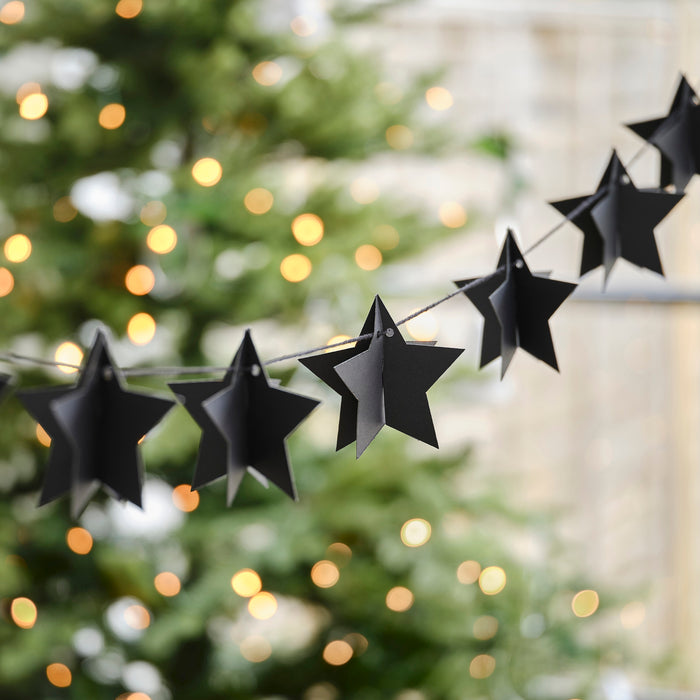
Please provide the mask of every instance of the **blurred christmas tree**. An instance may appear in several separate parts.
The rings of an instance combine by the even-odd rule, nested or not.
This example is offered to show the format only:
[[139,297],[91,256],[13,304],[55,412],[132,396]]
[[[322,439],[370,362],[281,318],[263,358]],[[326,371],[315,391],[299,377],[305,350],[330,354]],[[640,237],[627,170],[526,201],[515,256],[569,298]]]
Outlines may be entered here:
[[[0,213],[7,263],[0,270],[5,349],[78,364],[98,322],[113,329],[116,357],[124,364],[228,363],[238,344],[242,325],[264,318],[275,323],[263,349],[288,353],[308,346],[308,314],[323,332],[357,331],[373,295],[371,270],[416,251],[435,238],[418,216],[399,212],[364,178],[347,187],[348,162],[435,139],[408,120],[422,90],[418,86],[402,95],[383,79],[373,59],[354,55],[336,41],[335,23],[360,20],[350,12],[291,11],[291,4],[237,1],[119,0],[53,0],[24,5],[14,0],[0,8],[1,48]],[[602,655],[598,646],[580,642],[569,589],[551,569],[515,556],[530,523],[490,496],[463,496],[465,456],[418,459],[408,455],[407,439],[384,437],[356,462],[350,448],[335,456],[326,430],[334,418],[317,423],[318,446],[303,431],[292,440],[300,504],[246,481],[230,511],[224,507],[224,485],[209,488],[200,503],[184,484],[190,482],[200,433],[183,409],[177,409],[144,448],[148,473],[143,516],[99,496],[74,528],[65,502],[35,509],[46,460],[46,437],[12,398],[1,409],[0,599],[0,696],[9,700],[68,697],[86,699],[337,698],[564,698],[548,690],[550,674],[582,696]],[[46,384],[46,373],[31,369],[21,376],[23,386]],[[592,592],[577,599],[582,616],[596,610],[598,598]],[[504,156],[505,142],[484,138],[481,148]],[[546,543],[546,526],[530,533]],[[161,379],[138,382],[163,389]]]

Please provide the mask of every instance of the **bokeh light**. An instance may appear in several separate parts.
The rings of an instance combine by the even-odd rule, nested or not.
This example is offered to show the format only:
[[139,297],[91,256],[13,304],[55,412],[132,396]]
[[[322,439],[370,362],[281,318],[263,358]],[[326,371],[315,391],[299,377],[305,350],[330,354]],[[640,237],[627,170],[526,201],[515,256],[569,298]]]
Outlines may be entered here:
[[53,215],[56,221],[63,223],[66,223],[73,220],[77,215],[77,210],[68,196],[59,198],[54,204],[53,209]]
[[332,587],[338,582],[340,575],[338,567],[332,562],[328,560],[322,560],[315,563],[311,570],[310,576],[314,584],[321,588],[328,588]]
[[198,507],[200,498],[198,492],[192,490],[189,484],[182,484],[173,488],[172,497],[174,503],[177,508],[184,512],[192,512]]
[[264,661],[270,657],[272,650],[270,642],[264,637],[260,635],[252,635],[243,639],[240,643],[239,648],[242,656],[247,660],[253,663],[259,663]]
[[274,615],[278,606],[276,598],[270,592],[260,592],[250,598],[248,602],[248,610],[251,616],[259,620],[263,620],[268,619]]
[[167,209],[163,201],[153,200],[148,202],[141,208],[140,215],[140,219],[143,224],[152,227],[159,225],[165,221],[167,214]]
[[58,369],[65,374],[72,374],[76,373],[83,359],[83,352],[81,348],[74,343],[66,341],[60,344],[57,348],[54,354],[54,360],[58,365]]
[[347,545],[340,542],[335,542],[328,546],[326,552],[327,558],[339,567],[342,567],[350,561],[352,557],[352,549]]
[[317,24],[312,18],[303,16],[297,16],[292,19],[290,23],[290,27],[293,33],[301,37],[307,37],[313,35],[317,29]]
[[344,641],[351,645],[355,656],[360,656],[366,651],[369,645],[369,642],[365,636],[359,633],[350,633],[344,637]]
[[116,14],[121,17],[127,19],[131,19],[139,15],[142,10],[143,6],[142,0],[119,0],[119,1],[115,9]]
[[471,676],[476,679],[484,679],[489,677],[494,672],[496,664],[495,658],[493,656],[486,654],[480,654],[473,658],[470,664],[469,671]]
[[242,597],[249,598],[260,592],[262,588],[262,584],[260,576],[252,569],[247,568],[241,570],[234,574],[231,580],[231,586],[235,593]]
[[368,204],[376,200],[379,196],[380,191],[378,185],[373,181],[365,177],[359,177],[350,184],[350,193],[352,198],[359,204]]
[[221,179],[223,172],[222,167],[218,160],[211,157],[206,157],[196,161],[192,168],[191,173],[193,178],[197,184],[206,187],[210,187],[216,185]]
[[16,96],[16,101],[18,105],[22,102],[24,98],[32,94],[41,93],[41,87],[39,83],[35,82],[28,82],[23,84],[17,89]]
[[264,86],[271,86],[279,82],[282,76],[282,69],[278,64],[273,61],[263,61],[255,66],[252,70],[252,75],[256,82]]
[[29,629],[33,627],[37,619],[37,608],[33,601],[25,597],[18,597],[13,600],[11,604],[10,611],[13,622],[19,627],[25,629]]
[[274,198],[271,192],[264,188],[255,188],[246,193],[244,200],[244,205],[249,212],[256,215],[261,215],[267,213],[272,207],[274,202]]
[[93,546],[93,538],[89,531],[81,527],[72,527],[66,534],[66,541],[69,548],[76,554],[85,555],[89,553]]
[[125,277],[125,285],[128,291],[133,294],[139,296],[148,294],[153,288],[155,284],[155,277],[153,271],[147,266],[138,264],[128,270]]
[[0,297],[3,297],[7,295],[13,290],[14,286],[14,278],[11,272],[6,268],[0,266]]
[[[334,350],[338,349],[333,347],[336,343],[340,343],[350,339],[350,336],[345,334],[339,334],[333,336],[328,340],[326,344],[328,348],[324,350],[324,353],[336,351]],[[354,345],[354,343],[350,343],[345,347],[350,347]]]
[[8,261],[15,263],[20,263],[25,261],[30,257],[32,250],[32,245],[30,239],[24,234],[18,233],[11,236],[5,241],[3,250]]
[[70,669],[65,665],[61,663],[51,663],[46,668],[46,676],[50,683],[55,686],[61,688],[70,687],[72,680],[72,675]]
[[475,583],[479,578],[481,571],[481,567],[478,561],[470,560],[466,560],[459,565],[457,569],[457,577],[459,582],[466,585]]
[[146,244],[150,250],[158,254],[166,254],[172,251],[177,246],[177,235],[175,231],[170,225],[160,224],[152,228],[147,235]]
[[599,606],[599,594],[594,590],[587,589],[578,592],[573,597],[571,605],[573,613],[578,617],[583,618],[593,615],[597,610]]
[[322,219],[313,213],[304,213],[296,216],[291,225],[293,235],[297,242],[305,246],[313,246],[320,242],[324,234],[324,225]]
[[172,597],[177,595],[181,589],[181,583],[179,577],[172,572],[165,571],[158,574],[154,577],[154,586],[158,593],[166,597]]
[[465,225],[467,221],[467,215],[466,211],[462,205],[453,201],[448,201],[442,203],[439,207],[438,213],[441,223],[448,228],[459,228]]
[[430,108],[437,111],[443,111],[449,109],[454,103],[453,97],[449,90],[440,86],[433,86],[426,91],[425,96],[426,101]]
[[32,93],[24,98],[19,105],[19,112],[21,117],[27,120],[35,120],[39,119],[45,115],[48,109],[48,99],[46,95],[42,93]]
[[51,438],[44,428],[39,424],[37,422],[36,429],[36,436],[39,443],[45,447],[49,447],[51,444]]
[[330,665],[339,666],[349,662],[353,655],[353,648],[347,641],[341,640],[336,640],[327,644],[323,652],[323,660]]
[[292,254],[285,257],[280,264],[280,271],[284,279],[290,282],[299,282],[304,280],[310,275],[312,268],[311,261],[305,255],[299,254]]
[[414,595],[407,587],[398,586],[389,590],[385,599],[386,606],[391,610],[397,612],[402,612],[406,611],[412,607],[414,600]]
[[499,625],[498,620],[494,617],[487,614],[476,619],[473,625],[473,634],[476,639],[481,640],[487,640],[492,638],[497,634]]
[[424,545],[431,538],[431,525],[427,520],[420,518],[414,518],[405,522],[401,529],[401,539],[404,545],[411,547],[416,547]]
[[150,612],[142,605],[135,604],[127,607],[124,611],[124,620],[129,627],[136,630],[143,630],[149,627],[151,620]]
[[373,232],[373,237],[374,241],[379,248],[386,250],[390,250],[395,248],[399,245],[400,237],[398,231],[393,225],[383,224],[376,227]]
[[17,24],[23,20],[25,13],[25,4],[20,0],[9,0],[0,10],[0,22],[8,25]]
[[118,128],[124,123],[126,115],[126,111],[124,106],[118,103],[112,103],[103,107],[100,111],[98,117],[98,122],[101,127],[108,130],[113,130]]
[[439,324],[435,315],[431,311],[427,311],[407,322],[406,327],[409,334],[417,341],[430,341],[436,338],[439,328]]
[[640,627],[643,623],[646,617],[646,609],[644,603],[636,600],[625,605],[620,612],[620,619],[622,627],[626,629],[634,629]]
[[414,142],[414,136],[412,130],[408,127],[404,125],[393,125],[386,129],[385,135],[388,145],[395,150],[404,150],[410,148]]
[[499,593],[505,588],[507,580],[505,571],[500,566],[490,566],[483,569],[479,577],[479,586],[483,593],[487,595],[495,595]]
[[364,244],[357,248],[354,255],[356,264],[363,270],[370,271],[377,269],[382,263],[383,258],[381,253],[376,246],[369,244]]
[[137,345],[144,345],[149,343],[155,335],[156,327],[156,323],[153,317],[149,313],[141,312],[134,315],[129,321],[127,325],[127,334],[131,342]]

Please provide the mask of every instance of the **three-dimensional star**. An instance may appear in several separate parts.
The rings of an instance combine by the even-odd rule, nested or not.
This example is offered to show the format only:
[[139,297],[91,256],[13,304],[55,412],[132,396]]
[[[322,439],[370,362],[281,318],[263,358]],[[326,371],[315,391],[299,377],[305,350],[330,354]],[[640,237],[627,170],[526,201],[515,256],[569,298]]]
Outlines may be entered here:
[[665,187],[670,184],[674,184],[676,192],[682,192],[694,174],[700,173],[700,101],[696,93],[682,74],[680,82],[668,114],[664,117],[626,125],[630,129],[657,148],[661,155],[660,187]]
[[174,404],[172,400],[143,393],[129,391],[124,388],[119,370],[114,364],[109,354],[105,334],[98,332],[77,384],[69,388],[53,388],[23,391],[17,395],[26,409],[42,426],[52,439],[49,461],[40,499],[40,506],[71,492],[71,517],[78,518],[101,483],[114,498],[131,501],[141,508],[142,466],[137,444],[165,415]]
[[[513,232],[509,230],[499,258],[498,270],[463,291],[484,318],[481,358],[481,367],[498,357],[502,357],[501,378],[503,377],[518,347],[558,370],[557,362],[548,321],[554,313],[575,288],[576,284],[551,279],[543,275],[532,275],[514,239]],[[454,282],[459,288],[475,280],[466,279]]]
[[437,440],[426,393],[463,351],[462,349],[435,347],[431,345],[406,343],[378,295],[363,328],[363,334],[372,330],[372,337],[362,345],[366,348],[358,351],[351,357],[334,365],[335,373],[356,400],[355,437],[357,458],[361,455],[383,426],[387,425],[438,448]]
[[297,497],[287,451],[286,439],[317,405],[319,401],[270,385],[249,333],[247,332],[223,380],[215,381],[177,382],[169,385],[172,390],[183,398],[186,409],[202,429],[202,434],[193,484],[194,490],[223,476],[227,476],[227,504],[231,504],[245,472],[249,471],[266,485],[268,479],[296,501]]
[[584,233],[584,238],[580,274],[583,275],[601,265],[605,268],[604,285],[607,281],[617,258],[623,258],[638,266],[647,268],[662,275],[663,271],[654,235],[654,228],[685,195],[669,193],[659,189],[639,189],[635,187],[614,150],[595,194],[549,203],[568,218]]

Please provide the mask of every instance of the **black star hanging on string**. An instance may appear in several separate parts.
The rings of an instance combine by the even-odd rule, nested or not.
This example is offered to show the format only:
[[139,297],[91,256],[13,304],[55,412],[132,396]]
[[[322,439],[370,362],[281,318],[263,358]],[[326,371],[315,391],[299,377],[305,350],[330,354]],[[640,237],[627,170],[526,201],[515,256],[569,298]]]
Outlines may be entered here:
[[584,238],[580,274],[583,275],[601,265],[605,268],[604,285],[607,281],[617,258],[623,258],[638,266],[646,268],[663,275],[662,267],[654,235],[654,228],[682,198],[684,194],[671,194],[659,189],[637,189],[633,183],[614,150],[595,194],[549,203],[570,219],[584,234]]
[[[335,359],[334,370],[344,389],[341,393],[344,401],[348,390],[356,401],[346,406],[348,425],[341,424],[340,430],[349,426],[352,407],[354,410],[354,436],[358,458],[385,424],[437,448],[438,444],[427,398],[426,392],[449,367],[463,351],[462,349],[435,347],[430,344],[413,344],[405,342],[378,295],[363,327],[363,333],[372,332],[372,338],[362,342],[362,347],[347,359],[338,360],[339,353],[331,353],[319,357]],[[316,358],[308,358],[303,363],[323,379],[328,363],[307,362]],[[337,380],[332,378],[331,388],[336,388]]]
[[557,362],[548,321],[553,314],[575,288],[575,284],[550,279],[542,275],[532,275],[515,241],[512,231],[508,230],[496,272],[479,280],[459,280],[454,283],[459,287],[476,282],[473,286],[463,291],[484,317],[484,325],[480,366],[482,367],[498,357],[502,357],[501,378],[503,377],[518,347],[558,370]]
[[98,332],[78,381],[73,387],[20,391],[18,397],[26,409],[40,424],[52,439],[48,465],[40,499],[40,506],[71,492],[71,517],[78,517],[101,484],[114,498],[130,501],[141,508],[142,466],[137,444],[165,415],[175,403],[171,399],[125,390],[120,372],[109,356],[105,334]]
[[626,125],[639,136],[657,148],[661,155],[660,188],[673,184],[677,192],[682,192],[694,174],[700,173],[700,101],[696,93],[682,74],[680,82],[668,114],[664,117]]
[[286,438],[308,415],[318,405],[319,401],[270,385],[248,331],[244,338],[223,380],[215,381],[178,382],[169,384],[170,388],[184,400],[185,407],[201,428],[202,434],[192,488],[197,489],[223,476],[227,476],[227,504],[232,503],[243,476],[248,470],[266,486],[268,479],[296,501],[297,497],[286,447]]

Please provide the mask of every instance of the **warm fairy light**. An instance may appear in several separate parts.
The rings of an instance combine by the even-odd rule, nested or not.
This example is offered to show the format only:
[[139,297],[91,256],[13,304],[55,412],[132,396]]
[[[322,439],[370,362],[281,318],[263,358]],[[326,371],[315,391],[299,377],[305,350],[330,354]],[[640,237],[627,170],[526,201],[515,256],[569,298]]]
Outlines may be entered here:
[[487,595],[495,595],[501,592],[505,587],[507,580],[506,573],[501,567],[495,566],[490,566],[483,569],[479,577],[479,585],[483,593]]
[[466,585],[475,583],[479,578],[481,571],[481,567],[478,561],[468,560],[460,564],[457,569],[457,577],[459,582]]
[[321,560],[312,567],[310,575],[312,580],[315,585],[321,588],[328,588],[332,587],[339,581],[340,574],[338,567],[332,562],[327,560]]
[[395,227],[387,224],[383,224],[376,227],[373,232],[373,238],[378,247],[387,250],[393,249],[398,246],[400,238],[398,231]]
[[377,269],[382,263],[382,255],[378,248],[370,244],[364,244],[357,248],[354,255],[356,264],[363,270],[370,271]]
[[487,614],[476,619],[473,625],[473,634],[476,639],[481,640],[487,640],[492,638],[498,633],[498,620],[494,617]]
[[155,282],[155,277],[153,272],[148,266],[142,265],[135,265],[127,271],[125,278],[125,285],[128,291],[133,294],[139,296],[146,295],[153,289]]
[[28,120],[36,120],[44,116],[48,109],[48,99],[46,95],[42,93],[33,93],[23,99],[19,106],[19,112],[21,117]]
[[302,245],[307,246],[313,246],[320,242],[324,234],[324,225],[322,219],[313,213],[305,213],[297,216],[292,222],[291,227],[294,238]]
[[151,622],[151,616],[147,609],[141,605],[135,604],[127,607],[124,611],[124,620],[128,626],[136,630],[142,630],[147,628]]
[[22,102],[24,98],[32,94],[36,94],[41,93],[41,87],[39,83],[33,82],[29,82],[21,85],[18,89],[16,93],[16,101],[18,105]]
[[[135,692],[133,693],[129,693],[123,700],[147,700],[151,700],[151,697],[145,693],[141,692]],[[122,700],[122,699],[120,695],[116,700]]]
[[379,196],[379,188],[375,182],[365,177],[361,177],[354,180],[350,185],[350,193],[352,198],[359,204],[368,204],[376,200]]
[[118,103],[111,103],[102,108],[98,116],[98,122],[101,127],[108,130],[113,130],[118,128],[124,123],[126,115],[126,111],[124,106]]
[[181,591],[181,582],[177,575],[171,572],[165,571],[156,575],[154,579],[154,586],[161,595],[168,597],[176,596]]
[[345,664],[353,657],[353,647],[346,641],[340,640],[336,640],[327,644],[323,652],[323,658],[325,662],[331,665],[338,666]]
[[205,187],[210,187],[216,185],[220,180],[222,176],[223,170],[219,161],[210,157],[206,157],[196,161],[192,168],[191,174],[196,183]]
[[578,617],[582,618],[591,616],[595,613],[599,606],[599,594],[594,590],[587,589],[580,591],[574,595],[571,605],[573,613]]
[[7,295],[13,290],[14,286],[14,278],[11,272],[7,269],[3,267],[0,267],[0,297],[3,297]]
[[[83,352],[81,348],[74,343],[66,341],[60,344],[57,348],[54,354],[54,360],[58,363],[58,369],[65,374],[73,374],[78,371],[75,367],[80,366],[83,359]],[[75,365],[73,367],[67,365]]]
[[89,553],[93,546],[93,538],[89,531],[81,527],[74,527],[69,529],[66,535],[66,541],[69,548],[76,554],[85,555]]
[[293,33],[301,37],[307,37],[312,35],[317,31],[317,26],[315,22],[312,18],[301,16],[297,16],[291,20],[290,27]]
[[[334,352],[337,348],[331,347],[336,344],[344,341],[349,340],[350,336],[344,334],[340,334],[332,337],[327,341],[326,345],[329,346],[328,349],[324,350],[325,353],[330,352]],[[349,344],[345,347],[350,347],[354,344]]]
[[42,426],[37,422],[36,431],[36,435],[37,439],[42,446],[49,447],[51,444],[51,438]]
[[78,213],[69,196],[59,198],[54,204],[53,209],[53,215],[56,221],[63,223],[66,223],[74,219]]
[[25,4],[19,0],[12,0],[6,3],[0,10],[0,22],[10,25],[18,23],[24,18],[25,12]]
[[439,325],[436,317],[431,311],[427,311],[407,322],[406,327],[409,334],[417,341],[430,341],[436,338],[439,329]]
[[156,329],[156,323],[153,317],[149,313],[141,312],[134,315],[129,321],[127,325],[127,334],[131,342],[137,345],[146,345],[153,339]]
[[299,254],[291,254],[283,259],[280,265],[280,271],[284,279],[290,282],[299,282],[304,280],[310,275],[312,268],[311,261],[305,255]]
[[454,103],[453,97],[449,90],[440,86],[435,86],[428,89],[425,94],[426,101],[430,108],[437,111],[443,111],[449,109]]
[[441,204],[438,211],[440,221],[445,226],[449,228],[459,228],[465,225],[467,220],[467,215],[463,206],[456,202],[452,201],[448,201]]
[[115,9],[116,14],[122,18],[129,19],[136,17],[142,11],[143,5],[142,0],[119,0],[119,1]]
[[350,633],[344,637],[344,641],[351,645],[355,656],[360,656],[366,651],[369,645],[369,642],[365,636],[359,633]]
[[267,213],[272,207],[274,202],[274,198],[271,192],[264,188],[255,188],[246,193],[244,200],[244,205],[249,212],[256,215],[261,215]]
[[646,616],[646,609],[644,604],[639,601],[634,601],[625,605],[620,612],[620,619],[622,627],[626,629],[634,629],[642,625]]
[[329,560],[336,564],[336,566],[341,567],[347,564],[350,560],[352,556],[352,549],[347,545],[339,541],[328,546],[326,553]]
[[279,82],[282,76],[282,68],[276,63],[272,61],[263,61],[255,66],[252,70],[252,76],[258,83],[264,86],[271,86]]
[[261,592],[249,598],[248,606],[248,610],[252,617],[261,620],[268,619],[274,615],[278,606],[276,598],[270,592]]
[[140,220],[145,225],[153,227],[163,223],[167,215],[167,210],[165,205],[162,201],[154,200],[146,203],[142,208],[140,212]]
[[388,145],[392,148],[398,150],[404,150],[410,148],[414,142],[414,136],[412,130],[408,127],[404,125],[393,125],[386,129],[385,135]]
[[61,688],[70,687],[72,680],[72,675],[70,669],[65,665],[61,663],[51,663],[46,668],[46,675],[50,683],[55,686]]
[[396,84],[391,82],[383,81],[375,85],[374,90],[375,94],[379,100],[385,104],[393,105],[398,103],[403,97],[403,90]]
[[239,648],[242,656],[247,660],[253,663],[259,663],[264,661],[269,658],[272,652],[271,644],[267,639],[260,635],[251,635],[240,642]]
[[199,506],[199,495],[197,491],[193,491],[189,484],[182,484],[173,488],[172,497],[174,503],[177,508],[185,512],[192,512]]
[[146,244],[150,250],[158,254],[166,254],[172,251],[177,246],[177,235],[175,231],[170,225],[160,224],[152,228],[147,235]]
[[401,539],[404,545],[411,547],[416,547],[424,545],[430,539],[431,533],[431,526],[429,522],[421,518],[414,518],[405,522],[401,529]]
[[29,629],[33,627],[37,618],[37,609],[35,604],[29,599],[25,597],[19,597],[12,600],[10,611],[13,622],[19,627],[25,629]]
[[385,600],[386,606],[391,610],[397,612],[402,612],[406,611],[412,607],[414,600],[414,595],[409,589],[401,586],[398,586],[391,589],[387,594]]
[[486,654],[482,654],[474,657],[470,664],[469,671],[471,676],[476,679],[484,679],[489,677],[495,670],[496,661],[493,656]]
[[5,241],[4,248],[4,254],[8,261],[15,263],[20,263],[25,261],[30,257],[32,250],[32,245],[30,239],[24,234],[19,233],[11,236]]
[[262,588],[262,584],[260,576],[254,570],[246,568],[239,571],[231,578],[231,586],[235,593],[242,597],[249,598],[260,592]]

